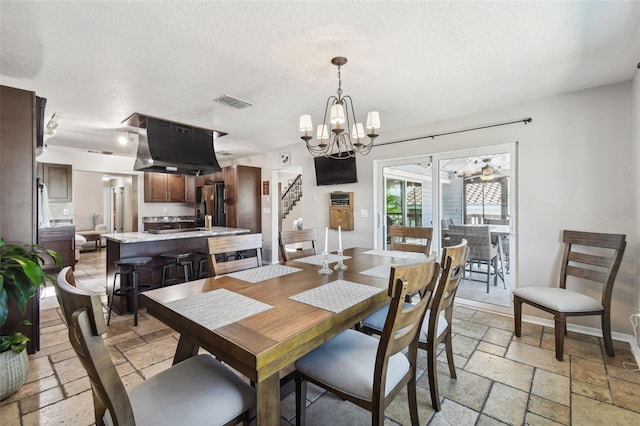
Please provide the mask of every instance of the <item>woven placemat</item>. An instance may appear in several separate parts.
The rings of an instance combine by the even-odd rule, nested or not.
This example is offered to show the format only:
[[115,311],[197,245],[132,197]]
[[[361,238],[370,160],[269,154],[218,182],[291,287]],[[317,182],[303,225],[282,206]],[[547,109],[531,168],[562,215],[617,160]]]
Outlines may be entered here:
[[390,275],[390,270],[392,265],[380,265],[375,267],[374,267],[358,273],[371,276],[388,279]]
[[272,308],[272,306],[228,290],[224,289],[219,289],[186,298],[166,303],[168,307],[191,320],[200,324],[211,330],[213,330],[262,312]]
[[337,280],[321,286],[290,297],[290,299],[310,305],[336,313],[338,313],[372,296],[385,291],[385,289],[343,280]]
[[[311,256],[304,257],[302,258],[294,259],[294,261],[307,263],[319,266],[323,264],[324,257],[323,253]],[[329,253],[327,259],[327,263],[333,263],[338,261],[339,259],[338,255]],[[342,259],[343,261],[352,258],[349,256],[344,256],[343,254]]]
[[386,250],[379,250],[375,249],[364,252],[364,254],[374,255],[379,256],[393,257],[400,258],[427,258],[424,254],[412,252],[401,251],[395,250],[396,251]]
[[274,264],[227,274],[227,276],[252,283],[258,282],[285,275],[300,271],[302,269],[278,264]]

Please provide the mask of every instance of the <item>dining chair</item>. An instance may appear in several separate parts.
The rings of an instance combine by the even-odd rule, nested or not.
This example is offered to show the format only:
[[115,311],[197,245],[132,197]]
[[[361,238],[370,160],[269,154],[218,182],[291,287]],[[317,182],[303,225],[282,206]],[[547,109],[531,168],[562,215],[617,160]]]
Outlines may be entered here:
[[262,234],[239,234],[241,235],[221,236],[208,238],[208,245],[210,268],[212,275],[215,276],[257,267],[262,266]]
[[204,354],[187,359],[149,378],[127,390],[119,376],[101,336],[107,330],[99,294],[73,287],[73,274],[68,266],[60,272],[57,278],[56,294],[69,329],[69,339],[91,382],[95,414],[95,424],[100,425],[216,424],[227,425],[236,424],[241,421],[248,425],[251,410],[255,404],[255,390],[232,371],[210,355]]
[[[317,254],[316,246],[317,238],[317,229],[313,228],[314,229],[309,229],[285,231],[281,231],[279,235],[279,247],[282,259],[287,261]],[[287,250],[287,246],[292,244],[301,245],[300,249],[296,248],[294,251]]]
[[[555,325],[555,345],[556,357],[559,361],[563,361],[563,345],[566,332],[566,318],[572,316],[601,315],[602,332],[606,351],[609,356],[615,356],[611,335],[610,323],[612,290],[626,245],[626,236],[621,234],[611,234],[564,230],[562,236],[564,247],[559,280],[559,287],[542,287],[538,286],[522,287],[513,290],[515,333],[517,337],[521,336],[522,303],[525,303],[553,314]],[[584,293],[584,287],[579,284],[582,279],[600,283],[602,287],[599,300]],[[577,290],[567,290],[567,281],[577,284]]]
[[[493,242],[491,237],[489,225],[450,225],[450,232],[461,233],[463,238],[467,240],[467,244],[470,250],[467,260],[467,268],[465,272],[472,274],[486,274],[486,280],[480,280],[472,276],[474,275],[465,276],[464,279],[472,281],[486,282],[486,292],[489,293],[491,278],[497,286],[497,278],[501,279],[505,288],[507,287],[504,279],[504,267],[500,261],[498,242]],[[474,269],[473,267],[475,263],[478,267],[482,265],[486,266],[486,270],[480,268]]]
[[428,256],[430,252],[433,232],[433,228],[429,227],[418,227],[396,226],[391,226],[389,229],[390,243],[391,250],[396,250],[423,253]]
[[[503,235],[499,237],[502,246],[504,257],[505,264],[505,268],[507,275],[510,271],[510,235]],[[488,218],[484,220],[484,224],[495,225],[510,225],[510,219],[506,218],[502,219],[492,218]]]
[[[441,407],[437,382],[437,366],[436,357],[438,344],[444,343],[451,378],[456,378],[452,341],[452,326],[453,302],[465,267],[469,250],[465,239],[459,245],[443,248],[440,275],[436,286],[436,279],[431,285],[432,299],[422,324],[419,339],[419,348],[427,351],[427,368],[432,405],[436,411],[440,411]],[[385,318],[389,308],[386,306],[370,316],[362,322],[361,328],[363,332],[371,334],[380,334],[383,329]]]
[[[406,385],[412,426],[418,424],[416,385],[416,366],[419,331],[430,297],[423,297],[415,304],[404,304],[406,295],[416,292],[424,292],[435,280],[440,269],[433,254],[424,262],[403,266],[395,266],[391,268],[388,291],[391,300],[383,331],[380,339],[352,329],[347,329],[296,361],[296,425],[304,424],[306,419],[306,397],[307,383],[311,382],[371,412],[373,425],[383,425],[385,408]],[[408,347],[407,353],[402,352]]]

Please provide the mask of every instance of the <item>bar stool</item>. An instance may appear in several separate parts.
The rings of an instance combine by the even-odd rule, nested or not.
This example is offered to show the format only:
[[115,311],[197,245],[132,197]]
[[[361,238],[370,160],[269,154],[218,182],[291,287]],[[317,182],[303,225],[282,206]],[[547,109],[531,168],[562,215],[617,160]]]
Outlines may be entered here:
[[[193,276],[193,267],[190,258],[192,255],[192,253],[188,252],[186,253],[169,253],[161,254],[161,258],[167,259],[168,263],[163,266],[161,284],[163,287],[171,281],[176,280],[179,278],[169,279],[170,273],[170,268],[174,267],[178,268],[182,267],[184,274],[184,282],[189,281],[189,275]],[[167,275],[167,270],[169,272]]]
[[200,250],[199,250],[195,253],[200,257],[198,267],[198,278],[202,278],[210,275],[209,271],[204,269],[207,268],[208,270],[208,258],[209,254],[208,251]]
[[[141,291],[152,289],[152,284],[139,284],[138,275],[141,270],[148,270],[152,273],[152,269],[143,267],[152,261],[152,257],[134,257],[130,258],[123,258],[114,262],[116,266],[120,268],[120,271],[115,273],[113,286],[110,301],[107,325],[110,325],[110,321],[113,304],[113,296],[132,296],[134,317],[134,326],[138,326],[138,298]],[[122,277],[130,274],[132,276],[131,285],[123,288],[122,283]],[[118,274],[120,277],[120,286],[117,290],[115,287]]]

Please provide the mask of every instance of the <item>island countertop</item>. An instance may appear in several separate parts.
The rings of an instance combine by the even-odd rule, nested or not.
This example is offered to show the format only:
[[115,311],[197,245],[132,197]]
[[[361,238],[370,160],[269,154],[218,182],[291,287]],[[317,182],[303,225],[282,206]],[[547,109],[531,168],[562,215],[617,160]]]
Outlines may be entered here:
[[249,229],[224,227],[213,227],[209,229],[185,230],[177,230],[164,231],[159,233],[141,232],[131,232],[108,234],[103,234],[102,237],[122,244],[148,242],[162,241],[193,238],[212,237],[227,235],[232,235],[251,232]]

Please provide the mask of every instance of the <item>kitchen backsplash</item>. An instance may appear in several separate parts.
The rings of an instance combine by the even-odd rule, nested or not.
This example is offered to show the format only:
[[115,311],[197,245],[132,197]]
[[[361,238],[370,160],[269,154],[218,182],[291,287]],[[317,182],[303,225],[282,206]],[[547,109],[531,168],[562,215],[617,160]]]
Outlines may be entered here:
[[195,221],[195,216],[191,215],[192,216],[146,216],[142,217],[142,222],[145,223],[168,222],[190,222]]

